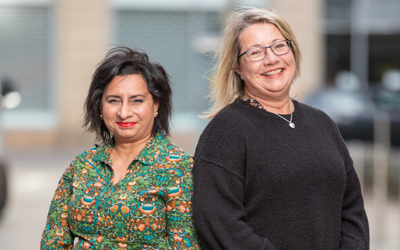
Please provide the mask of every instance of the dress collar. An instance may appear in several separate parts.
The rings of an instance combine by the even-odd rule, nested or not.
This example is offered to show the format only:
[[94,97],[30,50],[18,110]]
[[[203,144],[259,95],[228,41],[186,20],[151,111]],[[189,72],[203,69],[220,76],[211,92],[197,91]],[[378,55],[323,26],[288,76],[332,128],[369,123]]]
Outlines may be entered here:
[[248,95],[249,94],[243,93],[241,95],[240,93],[239,99],[240,99],[259,109],[265,110],[263,106],[256,100]]
[[164,151],[163,149],[165,146],[167,138],[163,133],[159,131],[154,136],[150,138],[145,146],[141,151],[137,157],[137,160],[144,164],[149,165],[153,164],[157,159],[160,155],[160,153]]
[[[250,104],[250,105],[262,110],[264,110],[268,112],[257,100],[251,97],[247,94],[245,93],[241,93],[238,98],[239,99],[245,102]],[[300,112],[296,110],[300,107],[298,107],[297,102],[295,99],[290,98],[293,103],[295,110],[293,112],[297,111],[298,114]]]
[[[136,159],[142,163],[148,165],[153,164],[157,159],[162,151],[162,148],[165,147],[166,137],[163,132],[158,131],[154,136],[149,139],[145,146],[138,155]],[[93,161],[98,161],[106,163],[110,165],[112,163],[110,154],[115,142],[113,137],[109,142],[103,145],[92,148],[95,152],[93,156]]]
[[106,163],[110,165],[111,165],[111,159],[110,154],[114,144],[114,136],[110,141],[105,144],[101,145],[95,145],[92,149],[91,147],[91,151],[94,151],[92,158],[93,161],[98,161]]

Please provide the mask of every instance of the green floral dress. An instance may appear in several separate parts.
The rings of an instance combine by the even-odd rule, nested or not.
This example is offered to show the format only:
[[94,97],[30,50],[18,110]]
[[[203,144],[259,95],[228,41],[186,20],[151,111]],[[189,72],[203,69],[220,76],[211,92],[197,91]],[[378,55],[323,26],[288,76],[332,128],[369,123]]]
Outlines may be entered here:
[[170,141],[164,134],[159,132],[150,140],[135,160],[130,164],[125,177],[122,181],[114,185],[113,180],[112,160],[110,154],[113,144],[113,140],[103,146],[97,146],[77,156],[63,174],[57,188],[49,210],[47,221],[41,240],[41,249],[192,249],[200,249],[192,220],[192,176],[193,158]]

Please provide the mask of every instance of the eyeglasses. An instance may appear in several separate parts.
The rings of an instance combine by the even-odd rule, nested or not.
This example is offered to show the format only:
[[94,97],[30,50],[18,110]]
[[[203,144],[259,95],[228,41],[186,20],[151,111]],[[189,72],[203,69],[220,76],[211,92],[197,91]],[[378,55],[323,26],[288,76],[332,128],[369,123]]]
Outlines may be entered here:
[[252,48],[246,51],[240,55],[239,54],[238,59],[246,53],[249,59],[249,60],[254,62],[262,60],[266,57],[267,49],[267,48],[271,48],[271,50],[275,55],[280,56],[285,54],[289,52],[291,47],[291,40],[280,40],[267,47],[258,47]]

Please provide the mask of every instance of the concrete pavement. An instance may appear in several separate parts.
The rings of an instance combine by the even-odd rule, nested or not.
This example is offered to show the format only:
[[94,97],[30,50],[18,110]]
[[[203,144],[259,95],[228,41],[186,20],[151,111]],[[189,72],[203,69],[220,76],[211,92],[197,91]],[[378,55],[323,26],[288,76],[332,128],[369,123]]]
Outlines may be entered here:
[[[45,225],[49,205],[60,177],[75,155],[79,154],[83,149],[74,148],[62,151],[55,149],[43,150],[24,152],[10,152],[7,156],[9,164],[8,172],[9,182],[9,199],[0,224],[0,250],[22,250],[39,249],[40,238]],[[371,250],[396,250],[400,249],[400,210],[398,201],[394,201],[389,199],[389,203],[383,211],[385,216],[381,217],[385,219],[383,232],[377,232],[377,223],[381,219],[374,209],[374,200],[368,192],[365,196],[365,203],[370,222],[371,234]],[[383,235],[381,239],[376,236]]]

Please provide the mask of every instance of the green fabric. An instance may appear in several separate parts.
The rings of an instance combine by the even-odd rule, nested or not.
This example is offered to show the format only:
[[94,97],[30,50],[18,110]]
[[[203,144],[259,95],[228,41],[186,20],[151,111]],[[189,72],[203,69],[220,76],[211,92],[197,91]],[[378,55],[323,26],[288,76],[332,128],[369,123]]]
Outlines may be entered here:
[[[41,241],[41,249],[200,249],[192,220],[192,176],[193,158],[174,144],[161,133],[157,133],[148,142],[136,159],[130,164],[125,177],[122,181],[114,185],[112,180],[113,176],[112,161],[110,154],[114,141],[110,141],[107,145],[95,147],[77,156],[63,174],[52,200],[45,229]],[[74,246],[75,236],[78,240]]]

